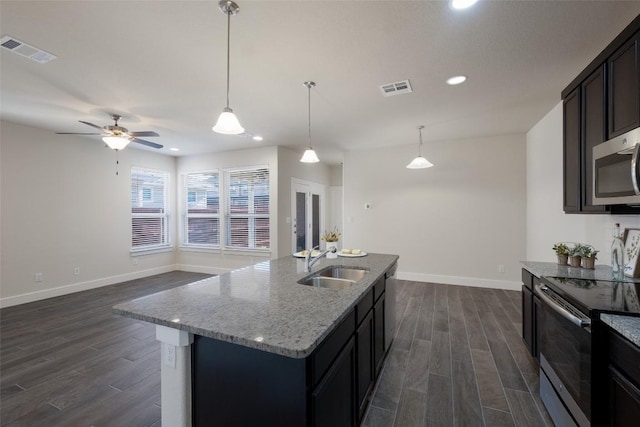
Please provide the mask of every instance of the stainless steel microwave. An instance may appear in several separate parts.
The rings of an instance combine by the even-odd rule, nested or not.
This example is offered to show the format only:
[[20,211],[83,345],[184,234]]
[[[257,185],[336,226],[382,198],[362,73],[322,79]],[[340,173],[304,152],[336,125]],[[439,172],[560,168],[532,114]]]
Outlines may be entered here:
[[593,147],[593,204],[598,205],[640,205],[640,127]]

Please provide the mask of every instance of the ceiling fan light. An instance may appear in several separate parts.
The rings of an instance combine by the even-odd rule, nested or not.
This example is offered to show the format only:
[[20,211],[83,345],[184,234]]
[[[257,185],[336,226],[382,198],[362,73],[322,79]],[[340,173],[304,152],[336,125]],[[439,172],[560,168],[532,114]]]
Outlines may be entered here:
[[237,135],[245,132],[245,130],[240,124],[237,118],[233,112],[230,108],[224,108],[223,112],[220,115],[216,124],[212,129],[214,132],[227,135]]
[[121,150],[125,148],[129,143],[130,139],[126,137],[112,136],[107,136],[109,137],[104,137],[102,138],[105,143],[106,143],[108,147],[114,150]]
[[306,150],[305,151],[301,159],[300,158],[300,162],[305,163],[315,163],[319,162],[319,159],[314,150],[311,147]]
[[419,156],[415,158],[406,166],[406,168],[411,169],[423,169],[433,167],[431,166],[435,166],[425,158],[421,156]]

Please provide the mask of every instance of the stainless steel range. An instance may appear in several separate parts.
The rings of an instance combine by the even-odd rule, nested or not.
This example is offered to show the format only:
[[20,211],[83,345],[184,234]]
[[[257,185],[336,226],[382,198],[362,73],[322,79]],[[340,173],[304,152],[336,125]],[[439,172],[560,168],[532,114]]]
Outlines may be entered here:
[[556,278],[543,277],[534,290],[542,302],[538,320],[540,355],[540,392],[541,398],[556,426],[589,426],[592,422],[597,425],[598,415],[592,413],[597,392],[598,378],[599,373],[595,372],[594,351],[600,343],[599,338],[602,326],[599,320],[600,313],[605,312],[613,313],[640,314],[640,306],[638,302],[639,284],[578,279]]

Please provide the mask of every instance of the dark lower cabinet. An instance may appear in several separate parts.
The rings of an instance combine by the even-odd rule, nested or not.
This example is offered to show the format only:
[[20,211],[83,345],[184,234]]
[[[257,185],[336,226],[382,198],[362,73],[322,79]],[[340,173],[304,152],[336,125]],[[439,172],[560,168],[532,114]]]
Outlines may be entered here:
[[607,425],[618,427],[637,426],[640,420],[640,349],[636,346],[613,330],[608,329],[608,361],[607,380],[608,386]]
[[361,419],[367,406],[367,397],[373,384],[375,372],[374,369],[374,353],[373,349],[374,343],[374,312],[370,310],[365,318],[356,330],[357,360],[357,392],[358,414],[358,419]]
[[609,378],[609,382],[608,386],[609,392],[609,410],[608,425],[618,427],[636,427],[640,421],[640,390],[620,372],[614,367],[610,365],[608,374]]
[[319,427],[356,426],[361,422],[386,354],[384,346],[385,316],[385,276],[375,284],[376,292],[372,289],[307,358],[296,359],[202,336],[195,336],[192,348],[192,409],[194,426],[227,425],[237,427],[262,425],[267,426],[308,426]]
[[382,292],[382,294],[374,305],[373,314],[374,312],[374,358],[375,376],[377,377],[382,369],[385,352],[385,314],[386,294]]
[[339,354],[324,378],[312,394],[311,401],[312,427],[350,427],[356,425],[356,409],[354,399],[356,389],[354,380],[356,371],[356,351],[353,338],[351,338]]

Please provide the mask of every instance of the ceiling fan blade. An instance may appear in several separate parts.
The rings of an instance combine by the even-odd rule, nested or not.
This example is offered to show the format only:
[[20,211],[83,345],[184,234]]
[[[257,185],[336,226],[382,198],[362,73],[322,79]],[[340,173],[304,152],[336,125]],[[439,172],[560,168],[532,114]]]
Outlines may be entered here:
[[62,132],[56,132],[56,134],[65,135],[103,135],[100,133],[80,133]]
[[133,137],[159,137],[159,134],[153,131],[140,131],[136,132],[129,132],[127,133]]
[[99,126],[89,122],[79,120],[81,121],[78,122],[97,128],[103,130],[103,127]]
[[131,141],[134,142],[154,148],[158,149],[163,148],[163,145],[158,144],[153,142],[148,141],[137,138],[132,138]]

